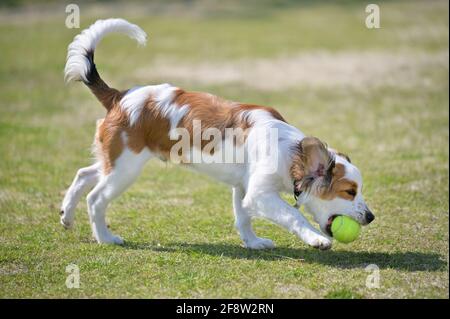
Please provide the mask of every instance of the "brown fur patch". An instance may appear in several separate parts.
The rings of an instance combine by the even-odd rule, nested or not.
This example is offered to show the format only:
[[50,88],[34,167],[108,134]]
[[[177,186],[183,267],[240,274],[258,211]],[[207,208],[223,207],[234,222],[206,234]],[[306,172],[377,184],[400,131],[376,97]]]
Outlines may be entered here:
[[97,148],[97,152],[100,152],[99,156],[101,157],[103,166],[104,173],[107,174],[111,171],[115,161],[120,155],[124,148],[123,141],[121,136],[123,123],[126,120],[123,113],[115,107],[107,114],[104,120],[98,126],[97,133],[98,139]]
[[[148,147],[151,151],[169,160],[171,147],[180,140],[169,139],[170,119],[162,116],[151,96],[150,97],[142,111],[138,120],[134,125],[130,127],[128,116],[120,107],[120,103],[116,100],[102,123],[98,127],[98,148],[101,152],[100,156],[103,160],[103,167],[106,174],[112,170],[115,161],[120,155],[124,148],[122,133],[125,132],[127,137],[127,145],[134,153],[140,153],[144,147]],[[242,116],[242,112],[252,110],[261,109],[270,113],[274,118],[284,121],[281,115],[275,110],[269,107],[231,102],[206,93],[189,92],[179,89],[174,92],[173,102],[179,106],[188,105],[188,111],[178,124],[178,128],[185,128],[190,134],[190,146],[193,146],[193,120],[201,120],[201,133],[210,128],[218,129],[224,138],[226,128],[241,128],[244,133],[243,139],[234,141],[238,144],[244,143],[247,131],[252,125],[247,118]],[[211,140],[202,140],[202,148]],[[208,152],[212,155],[211,145],[208,145]]]
[[[242,112],[260,109],[269,112],[275,118],[282,121],[285,121],[277,111],[270,107],[248,104],[243,104],[225,100],[219,97],[207,93],[195,92],[188,92],[180,89],[176,91],[174,102],[180,106],[189,105],[189,111],[180,122],[178,127],[183,127],[187,129],[191,137],[191,144],[193,136],[193,120],[201,120],[201,131],[202,133],[209,128],[217,128],[225,138],[225,128],[240,128],[244,134],[241,140],[235,141],[238,145],[244,143],[247,134],[247,130],[251,127],[252,123],[246,118],[242,116]],[[207,144],[211,140],[202,140],[202,149]]]
[[137,153],[141,152],[144,147],[148,147],[153,152],[161,155],[163,158],[168,159],[169,157],[171,147],[179,140],[172,140],[169,138],[170,120],[162,116],[156,107],[154,100],[150,100],[142,111],[139,120],[131,127],[127,125],[126,130],[128,137],[128,144],[131,150]]
[[[345,165],[338,163],[333,170],[331,182],[328,188],[322,188],[319,197],[326,200],[331,200],[338,197],[348,200],[353,200],[357,193],[358,186],[356,182],[344,178],[345,174]],[[354,194],[347,193],[349,192],[347,191],[354,192]]]

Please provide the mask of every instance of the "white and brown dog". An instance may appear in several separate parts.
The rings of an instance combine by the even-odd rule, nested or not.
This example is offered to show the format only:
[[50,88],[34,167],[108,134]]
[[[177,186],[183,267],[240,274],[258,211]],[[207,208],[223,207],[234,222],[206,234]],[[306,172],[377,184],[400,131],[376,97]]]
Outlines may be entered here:
[[[330,224],[335,214],[347,215],[365,226],[375,218],[362,198],[362,179],[359,171],[346,156],[326,147],[319,139],[306,136],[296,128],[288,124],[277,111],[269,107],[226,101],[210,94],[186,91],[168,84],[144,86],[122,91],[111,88],[100,78],[93,60],[95,47],[106,34],[113,32],[124,33],[141,44],[146,42],[146,33],[137,26],[122,19],[109,19],[98,21],[76,37],[69,46],[65,73],[66,81],[78,80],[84,82],[107,110],[105,118],[98,121],[94,145],[97,162],[91,166],[79,170],[63,201],[61,211],[61,223],[68,228],[73,225],[75,209],[83,193],[93,187],[87,198],[90,222],[95,239],[100,243],[122,244],[123,240],[110,232],[105,221],[106,208],[111,201],[127,189],[137,177],[145,163],[153,157],[171,161],[174,154],[179,155],[180,134],[176,132],[181,129],[188,133],[188,143],[191,148],[175,160],[226,183],[232,187],[235,223],[245,247],[256,249],[271,248],[275,246],[271,240],[257,237],[252,229],[251,222],[252,216],[265,218],[285,228],[299,237],[305,243],[315,248],[328,249],[332,246]],[[247,159],[243,162],[214,161],[226,144],[244,153]],[[254,150],[268,142],[270,138],[272,147],[271,152],[277,156],[255,160]],[[323,233],[314,228],[298,210],[301,205],[313,216]],[[283,192],[295,193],[296,207],[292,207],[279,196]],[[238,129],[243,133],[240,139],[231,138],[225,133],[229,129]],[[215,142],[212,149],[208,143],[217,132],[222,143]],[[264,130],[276,133],[275,145],[270,134],[260,133]],[[198,135],[205,139],[196,145],[195,140]]]

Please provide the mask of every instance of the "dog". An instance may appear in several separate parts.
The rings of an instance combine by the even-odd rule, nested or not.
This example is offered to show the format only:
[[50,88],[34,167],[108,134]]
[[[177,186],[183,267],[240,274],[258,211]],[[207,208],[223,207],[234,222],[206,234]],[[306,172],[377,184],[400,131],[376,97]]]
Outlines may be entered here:
[[[168,161],[175,157],[180,164],[195,169],[231,186],[235,225],[245,248],[256,249],[274,248],[274,242],[269,239],[257,237],[252,228],[252,217],[264,218],[288,230],[308,245],[323,250],[329,249],[332,245],[331,222],[336,215],[347,215],[362,225],[367,225],[375,218],[363,199],[362,192],[363,183],[361,173],[348,156],[329,148],[318,138],[304,135],[301,131],[287,123],[280,113],[270,107],[228,101],[207,93],[188,92],[169,84],[143,86],[121,91],[109,87],[101,78],[94,63],[94,50],[104,36],[113,32],[123,33],[143,45],[146,41],[146,34],[141,28],[122,19],[99,20],[76,36],[68,48],[65,76],[66,81],[82,81],[92,92],[105,108],[107,112],[105,118],[98,121],[94,142],[94,150],[97,160],[93,165],[79,169],[62,203],[60,221],[64,227],[69,228],[74,224],[75,208],[83,193],[92,188],[87,197],[88,212],[93,235],[98,243],[113,244],[123,244],[123,239],[111,233],[105,221],[106,210],[109,203],[127,189],[139,175],[144,164],[153,157]],[[209,161],[216,154],[220,154],[224,144],[230,145],[248,157],[248,161],[219,163]],[[211,137],[195,145],[195,139],[211,130],[220,135],[226,133],[226,129],[236,129],[243,133],[239,139],[223,137],[205,152]],[[276,160],[271,156],[256,160],[253,151],[261,145],[268,144],[269,136],[264,130],[277,133],[271,153],[276,155]],[[178,151],[173,151],[180,141],[179,128],[188,133],[187,144],[192,148],[180,157]],[[313,216],[321,231],[315,228],[299,211],[300,205]],[[279,195],[286,192],[295,196],[295,205],[291,206]],[[191,161],[196,155],[200,155],[200,161]]]

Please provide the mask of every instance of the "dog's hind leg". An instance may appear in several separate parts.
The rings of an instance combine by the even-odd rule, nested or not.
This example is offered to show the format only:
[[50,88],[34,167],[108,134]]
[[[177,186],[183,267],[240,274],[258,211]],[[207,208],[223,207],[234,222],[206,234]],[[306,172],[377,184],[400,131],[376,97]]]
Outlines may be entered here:
[[259,249],[274,248],[275,246],[273,242],[269,239],[264,238],[260,238],[256,236],[252,229],[251,220],[251,216],[249,215],[247,210],[242,207],[242,201],[244,197],[244,191],[242,187],[236,186],[238,187],[233,187],[233,206],[235,218],[235,225],[246,248],[255,249]]
[[74,219],[75,215],[75,211],[76,207],[79,202],[81,197],[88,189],[93,187],[98,181],[100,176],[100,163],[95,163],[93,165],[79,169],[71,185],[67,191],[63,200],[60,213],[61,217],[60,219],[61,223],[65,228],[69,228],[73,226]]
[[118,244],[122,244],[123,240],[118,236],[113,235],[108,228],[105,221],[106,209],[109,203],[129,187],[135,180],[139,174],[143,166],[150,158],[151,154],[147,149],[143,149],[138,155],[127,148],[126,148],[116,160],[114,166],[108,174],[102,177],[98,184],[95,187],[87,196],[87,201],[89,216],[93,234],[98,243]]

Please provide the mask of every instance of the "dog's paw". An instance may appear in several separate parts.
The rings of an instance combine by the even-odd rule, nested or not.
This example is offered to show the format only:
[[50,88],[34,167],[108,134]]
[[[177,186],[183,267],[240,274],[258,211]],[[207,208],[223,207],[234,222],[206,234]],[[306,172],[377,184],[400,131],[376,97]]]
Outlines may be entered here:
[[69,229],[73,227],[73,219],[69,219],[64,212],[64,210],[61,210],[60,213],[60,222],[65,229]]
[[252,249],[271,249],[275,247],[275,245],[273,241],[269,239],[256,237],[256,238],[252,240],[248,240],[244,242],[244,246],[247,248]]
[[100,244],[109,244],[122,245],[124,244],[124,240],[119,236],[118,236],[110,234],[109,235],[101,238],[97,238],[97,242]]
[[310,244],[313,247],[317,249],[323,250],[327,250],[331,248],[332,246],[332,241],[329,239],[325,237],[321,236],[314,239]]

